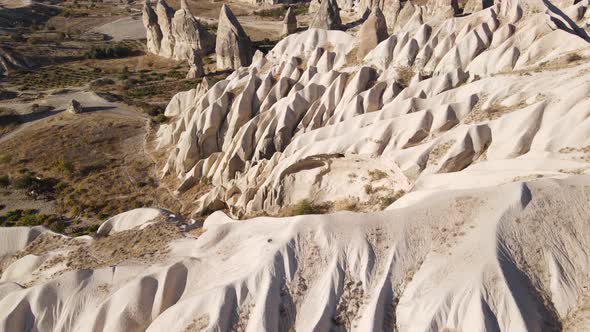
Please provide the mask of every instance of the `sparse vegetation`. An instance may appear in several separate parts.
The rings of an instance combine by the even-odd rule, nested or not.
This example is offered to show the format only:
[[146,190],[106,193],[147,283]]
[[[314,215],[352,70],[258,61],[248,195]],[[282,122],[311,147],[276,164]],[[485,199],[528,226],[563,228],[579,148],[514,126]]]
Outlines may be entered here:
[[306,14],[309,10],[309,3],[302,3],[298,4],[287,5],[287,4],[277,7],[267,9],[263,9],[254,11],[254,15],[262,17],[271,18],[278,20],[283,18],[287,11],[289,7],[292,7],[295,15],[301,15]]
[[16,189],[27,189],[31,188],[34,184],[36,179],[29,174],[25,174],[21,176],[20,176],[15,179],[13,183],[13,187]]
[[403,87],[408,87],[410,83],[415,74],[415,72],[413,68],[409,67],[399,67],[397,70],[398,75],[397,78],[397,82]]
[[577,53],[572,53],[568,55],[567,54],[566,61],[567,63],[571,63],[579,61],[583,59],[583,57]]
[[377,181],[383,179],[387,177],[387,173],[384,172],[384,171],[377,169],[375,169],[368,172],[371,181]]
[[316,204],[306,199],[304,199],[291,206],[286,207],[279,215],[284,216],[306,215],[315,214],[323,214],[329,212],[331,204],[325,203],[327,204]]
[[155,116],[152,119],[154,123],[159,124],[165,123],[169,120],[168,119],[164,114],[159,114]]
[[75,237],[80,236],[92,234],[96,233],[99,227],[99,225],[90,225],[92,226],[80,227],[74,228],[71,235]]
[[4,175],[0,176],[0,186],[1,188],[5,188],[9,186],[10,184],[10,177],[9,179],[8,175]]
[[125,45],[118,43],[108,45],[100,46],[94,46],[84,53],[84,57],[88,59],[101,59],[118,58],[127,57],[133,54],[132,49]]
[[379,198],[379,204],[381,209],[384,209],[388,207],[405,194],[405,191],[402,190]]
[[8,154],[4,154],[0,155],[0,164],[7,164],[11,162],[12,160],[12,156]]
[[62,158],[61,158],[54,160],[53,165],[60,173],[68,175],[72,175],[75,171],[75,169],[73,163]]
[[43,225],[55,232],[63,233],[66,227],[65,221],[55,215],[40,214],[37,210],[27,209],[26,210],[19,209],[10,211],[5,215],[0,217],[0,226],[4,227],[19,226],[30,226],[28,227]]

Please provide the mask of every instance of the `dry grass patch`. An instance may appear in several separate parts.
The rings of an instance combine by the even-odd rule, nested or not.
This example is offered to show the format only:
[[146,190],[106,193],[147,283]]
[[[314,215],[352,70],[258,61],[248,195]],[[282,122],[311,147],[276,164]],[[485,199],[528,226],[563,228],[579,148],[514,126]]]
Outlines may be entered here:
[[447,141],[441,142],[434,147],[431,151],[429,155],[427,165],[430,165],[437,166],[440,159],[440,158],[444,156],[448,151],[456,142],[457,141],[453,139]]
[[519,103],[514,105],[508,106],[501,105],[499,102],[495,102],[486,109],[482,109],[479,107],[475,107],[464,119],[464,124],[469,124],[481,122],[486,121],[492,121],[498,119],[503,116],[507,114],[523,108],[529,105],[522,101]]
[[368,173],[371,180],[372,181],[378,181],[382,179],[384,179],[388,177],[386,172],[383,171],[378,169],[373,169],[375,170],[370,170]]

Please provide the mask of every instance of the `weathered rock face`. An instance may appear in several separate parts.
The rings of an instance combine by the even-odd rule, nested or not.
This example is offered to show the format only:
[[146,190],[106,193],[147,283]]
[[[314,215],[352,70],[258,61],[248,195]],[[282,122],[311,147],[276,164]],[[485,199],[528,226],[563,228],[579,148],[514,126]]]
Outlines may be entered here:
[[186,77],[188,79],[193,79],[201,77],[203,77],[205,73],[200,53],[194,50],[191,56],[188,61],[190,66],[190,69]]
[[186,0],[182,0],[181,7],[175,14],[172,20],[172,32],[174,36],[175,43],[174,50],[174,58],[178,60],[190,59],[193,58],[193,54],[196,50],[202,54],[206,54],[214,50],[215,41],[213,36],[198,22],[190,12],[187,5]]
[[494,0],[468,0],[464,8],[464,11],[468,13],[475,12],[489,7],[493,5],[494,4]]
[[181,8],[175,12],[168,5],[164,0],[159,0],[155,12],[147,0],[143,9],[143,22],[147,32],[147,47],[149,52],[165,57],[177,60],[188,60],[193,59],[193,53],[198,52],[202,54],[210,53],[214,48],[214,38],[199,22],[191,13],[185,0],[181,0]]
[[[539,145],[514,147],[515,141],[497,139],[508,127],[529,126],[536,134],[549,135],[551,128],[537,130],[537,125],[519,121],[519,111],[489,114],[485,110],[500,102],[509,109],[552,114],[555,104],[540,105],[540,98],[570,79],[567,72],[546,86],[535,85],[536,76],[498,75],[494,73],[528,70],[545,61],[553,61],[570,52],[589,48],[584,39],[548,24],[549,20],[543,11],[524,12],[527,6],[514,7],[511,1],[464,17],[448,19],[436,25],[406,23],[403,32],[395,34],[382,41],[360,61],[350,58],[358,37],[336,30],[313,29],[286,37],[270,52],[247,68],[241,68],[206,91],[181,94],[171,104],[169,114],[178,114],[176,123],[163,128],[162,136],[172,146],[165,173],[180,178],[183,184],[178,191],[185,190],[204,177],[215,185],[215,189],[196,203],[195,212],[199,213],[224,202],[235,216],[263,210],[267,212],[312,196],[316,201],[345,199],[345,194],[369,201],[362,188],[351,185],[342,191],[342,170],[352,166],[357,175],[363,167],[374,167],[373,161],[362,160],[361,155],[393,157],[404,172],[395,170],[399,185],[425,174],[458,172],[469,165],[478,163],[487,148],[486,161],[544,148]],[[420,6],[415,6],[410,18],[426,11]],[[493,91],[495,95],[486,98],[485,91]],[[408,151],[415,151],[414,157],[409,157]],[[519,91],[517,98],[512,91]]]
[[285,36],[289,35],[296,32],[297,30],[298,23],[296,17],[296,16],[291,6],[287,11],[285,15],[285,17],[283,21],[283,26],[282,35]]
[[143,7],[143,24],[147,31],[147,48],[150,53],[159,54],[161,45],[162,37],[162,33],[159,26],[157,14],[155,13],[148,0],[146,0]]
[[399,12],[401,8],[400,0],[360,0],[356,8],[358,16],[363,16],[370,12],[374,6],[378,6],[382,11],[390,28],[393,28]]
[[323,0],[320,5],[319,9],[311,22],[309,27],[312,28],[331,30],[339,29],[342,24],[339,12],[339,8],[336,0]]
[[26,58],[25,58],[18,53],[11,49],[10,48],[0,47],[0,75],[1,75],[7,72],[15,71],[19,70],[28,69],[30,66]]
[[217,63],[217,67],[222,70],[229,69],[236,69],[241,67],[251,65],[253,53],[251,42],[249,38],[236,18],[227,5],[224,4],[221,10],[218,25],[216,44]]
[[172,33],[172,19],[174,15],[173,9],[163,0],[158,0],[156,8],[156,12],[158,19],[158,24],[160,28],[162,35],[162,39],[160,43],[160,52],[158,55],[169,58],[173,58],[174,46],[174,37]]
[[311,0],[310,4],[309,5],[308,13],[311,14],[315,14],[319,10],[321,2],[320,0]]
[[77,100],[73,99],[72,99],[68,105],[67,109],[66,107],[66,112],[68,112],[74,114],[78,114],[82,112],[82,108],[80,103]]
[[357,36],[359,45],[358,47],[357,54],[358,59],[361,60],[382,41],[388,37],[386,20],[381,10],[377,5],[372,10],[370,15],[361,27]]

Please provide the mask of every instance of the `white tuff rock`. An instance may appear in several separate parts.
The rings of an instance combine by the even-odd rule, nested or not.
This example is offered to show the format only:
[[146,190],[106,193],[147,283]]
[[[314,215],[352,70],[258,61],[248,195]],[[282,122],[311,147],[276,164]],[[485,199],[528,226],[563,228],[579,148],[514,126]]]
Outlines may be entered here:
[[342,24],[339,12],[340,10],[336,1],[337,0],[323,0],[321,3],[317,12],[310,23],[309,27],[313,28],[331,30],[339,29]]
[[287,11],[283,20],[283,25],[282,36],[286,36],[294,33],[298,30],[297,29],[298,24],[297,19],[292,7],[289,7]]
[[217,67],[222,70],[227,69],[236,69],[241,67],[251,65],[253,53],[251,42],[249,38],[245,32],[237,19],[225,3],[221,9],[219,18],[215,51],[217,56]]
[[375,6],[366,20],[361,27],[357,35],[358,43],[358,47],[357,56],[359,60],[363,59],[365,55],[369,53],[373,49],[382,41],[388,38],[387,27],[387,22],[381,10],[378,6]]
[[175,12],[164,0],[158,0],[155,13],[149,1],[147,0],[144,5],[143,12],[143,19],[144,25],[147,31],[147,47],[149,52],[168,58],[179,60],[185,60],[189,61],[189,65],[193,65],[190,61],[194,59],[193,55],[196,51],[201,54],[207,54],[214,50],[215,42],[214,38],[199,22],[191,13],[185,0],[181,0],[181,8]]

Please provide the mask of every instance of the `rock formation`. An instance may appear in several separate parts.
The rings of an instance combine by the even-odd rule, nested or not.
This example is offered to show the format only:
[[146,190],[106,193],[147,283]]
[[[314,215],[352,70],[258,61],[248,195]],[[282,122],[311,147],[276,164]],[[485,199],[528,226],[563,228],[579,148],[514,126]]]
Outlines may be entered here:
[[172,19],[174,15],[174,10],[163,0],[158,0],[156,8],[156,12],[158,19],[158,24],[160,28],[162,35],[162,39],[160,42],[160,52],[158,55],[168,58],[173,58],[174,52],[174,47],[175,43],[174,36],[172,32]]
[[371,10],[374,6],[378,6],[381,10],[385,17],[388,25],[392,29],[395,25],[396,20],[399,12],[401,8],[400,0],[360,0],[356,8],[357,14],[360,17],[366,17]]
[[207,54],[214,50],[215,46],[215,39],[194,17],[190,12],[187,5],[186,0],[182,0],[180,9],[176,11],[172,20],[172,33],[174,37],[174,58],[178,60],[189,60],[193,58],[193,53],[198,52],[202,54]]
[[188,79],[193,79],[203,77],[205,73],[202,61],[201,54],[194,50],[191,56],[188,61],[190,69],[189,70],[186,77]]
[[193,53],[207,54],[214,50],[214,38],[199,22],[190,12],[186,0],[181,0],[181,8],[175,12],[168,5],[164,0],[158,0],[155,13],[148,0],[144,5],[143,12],[143,22],[147,32],[147,47],[149,52],[165,57],[177,60],[185,60],[190,61],[193,57]]
[[494,4],[494,0],[468,0],[466,4],[465,3],[464,11],[469,13],[476,12],[489,7],[493,5]]
[[339,12],[339,8],[336,0],[323,0],[316,14],[310,23],[309,28],[313,28],[331,30],[339,29],[342,24]]
[[227,5],[223,4],[219,17],[216,43],[217,67],[222,70],[229,69],[236,69],[241,67],[250,65],[252,60],[253,52],[251,42],[249,38],[236,18]]
[[82,112],[82,108],[80,103],[77,100],[73,99],[69,102],[69,103],[66,109],[66,112],[74,114],[78,114]]
[[12,49],[5,47],[0,47],[0,76],[6,73],[13,72],[11,71],[25,70],[30,68],[30,65],[27,60],[23,56],[16,52]]
[[148,52],[155,54],[159,54],[162,40],[162,33],[159,26],[158,21],[158,17],[151,6],[149,0],[145,0],[142,12],[143,22],[144,26],[146,29],[147,46]]
[[[177,194],[188,201],[197,189],[209,190],[194,201],[194,216],[209,214],[200,230],[197,222],[184,223],[158,211],[134,211],[111,218],[101,228],[102,239],[62,237],[39,227],[0,228],[0,326],[7,331],[129,331],[518,331],[590,331],[590,254],[589,190],[590,186],[590,44],[576,28],[587,23],[588,1],[575,2],[556,11],[549,2],[538,0],[505,0],[468,15],[450,18],[425,6],[406,2],[403,20],[396,23],[400,30],[378,44],[361,62],[351,56],[358,38],[344,31],[313,29],[285,37],[269,53],[210,86],[201,85],[173,96],[164,114],[172,119],[158,129],[159,152],[170,154],[161,175],[169,182],[178,181]],[[106,245],[130,242],[135,251],[147,246],[149,251],[128,257]],[[261,217],[239,221],[230,217],[320,213],[327,207],[342,212],[277,218]]]
[[386,20],[381,10],[378,6],[375,6],[366,20],[361,27],[357,35],[358,45],[357,55],[359,60],[361,60],[382,41],[388,37]]
[[283,27],[281,35],[286,36],[296,32],[297,30],[298,24],[295,13],[294,12],[292,7],[289,7],[285,15],[283,22]]

